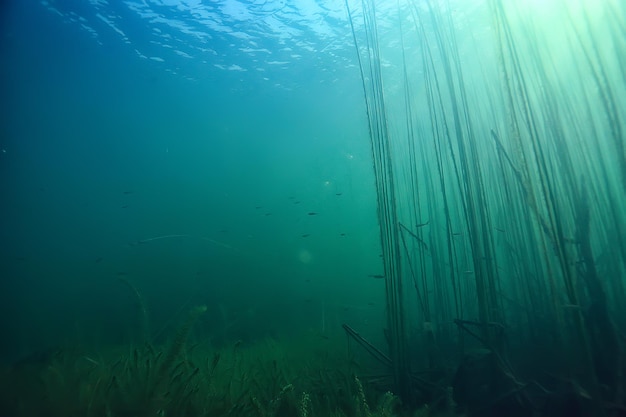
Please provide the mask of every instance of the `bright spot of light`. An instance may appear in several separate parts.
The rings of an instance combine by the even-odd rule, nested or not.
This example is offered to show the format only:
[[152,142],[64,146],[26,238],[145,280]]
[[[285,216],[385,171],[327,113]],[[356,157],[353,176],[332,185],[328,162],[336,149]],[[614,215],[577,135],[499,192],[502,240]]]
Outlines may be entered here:
[[310,263],[312,260],[312,255],[309,251],[305,249],[301,249],[298,253],[298,260],[303,263],[306,264]]

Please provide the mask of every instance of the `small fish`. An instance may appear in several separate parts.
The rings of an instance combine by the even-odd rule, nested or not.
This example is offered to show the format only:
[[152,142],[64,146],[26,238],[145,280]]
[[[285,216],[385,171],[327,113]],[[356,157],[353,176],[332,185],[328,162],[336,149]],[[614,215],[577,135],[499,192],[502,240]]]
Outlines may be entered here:
[[271,213],[265,213],[264,216],[270,216],[273,214]]
[[371,274],[367,276],[373,278],[378,279],[384,279],[385,277],[385,275],[379,274]]
[[304,238],[308,237],[311,235],[309,234],[302,234],[301,237]]
[[255,206],[255,210],[256,208],[257,210],[263,208],[262,206]]
[[342,237],[345,237],[346,235],[346,233],[340,233],[341,238]]
[[133,191],[123,191],[123,194],[126,195],[132,194],[135,192]]
[[98,257],[94,262],[96,263],[100,263],[103,259],[102,257]]
[[[415,233],[402,224],[400,222],[400,226],[413,237],[422,245],[424,249],[429,250],[428,245]],[[417,225],[418,228],[428,224],[428,222],[426,223]]]
[[299,204],[302,202],[298,201],[294,201],[294,204]]
[[368,302],[369,307],[370,306],[374,306],[376,304],[373,302]]
[[310,216],[314,216],[318,214],[317,212],[309,212],[308,215]]
[[495,227],[495,230],[500,232],[505,233],[505,230],[504,230],[500,228]]
[[120,208],[124,209],[130,207],[127,205],[125,205]]
[[340,196],[343,194],[341,193],[335,193],[336,196]]

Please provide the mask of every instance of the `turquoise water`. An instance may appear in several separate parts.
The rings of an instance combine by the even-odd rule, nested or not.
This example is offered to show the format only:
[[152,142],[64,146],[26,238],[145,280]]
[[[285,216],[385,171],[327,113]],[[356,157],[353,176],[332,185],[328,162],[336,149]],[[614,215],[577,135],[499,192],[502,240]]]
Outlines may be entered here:
[[[206,404],[206,398],[225,398],[233,415],[389,416],[402,410],[446,415],[591,416],[623,409],[626,308],[626,105],[626,7],[618,0],[215,1],[131,0],[51,1],[11,0],[2,5],[1,42],[2,123],[0,129],[0,277],[0,349],[5,381],[35,376],[48,382],[32,392],[54,399],[55,377],[79,375],[64,393],[83,392],[81,399],[68,398],[50,415],[64,415],[65,405],[96,415],[123,415],[144,399],[141,415],[216,414],[224,404]],[[9,410],[25,410],[32,387],[25,383]],[[220,369],[223,393],[213,390],[214,369]],[[194,361],[213,357],[215,366],[200,370]],[[145,375],[149,393],[131,391]],[[263,368],[270,351],[275,375]],[[313,366],[297,355],[303,352],[316,357]],[[232,381],[248,386],[235,396]],[[284,394],[290,411],[277,409]]]
[[[372,172],[362,90],[350,40],[337,38],[346,28],[330,19],[324,33],[294,27],[299,36],[258,33],[270,29],[271,16],[247,23],[225,13],[221,27],[214,30],[190,12],[173,6],[151,6],[161,23],[136,10],[132,3],[11,2],[3,7],[3,45],[2,202],[3,332],[11,342],[2,346],[10,356],[60,342],[82,330],[103,337],[129,337],[125,317],[134,300],[118,278],[129,279],[145,295],[156,320],[168,319],[185,304],[205,303],[232,316],[253,315],[258,335],[285,332],[296,327],[320,326],[322,308],[354,309],[378,316],[381,284],[367,275],[381,273]],[[270,12],[250,4],[260,15]],[[236,35],[237,30],[251,34],[246,38]],[[341,6],[335,12],[345,19]]]

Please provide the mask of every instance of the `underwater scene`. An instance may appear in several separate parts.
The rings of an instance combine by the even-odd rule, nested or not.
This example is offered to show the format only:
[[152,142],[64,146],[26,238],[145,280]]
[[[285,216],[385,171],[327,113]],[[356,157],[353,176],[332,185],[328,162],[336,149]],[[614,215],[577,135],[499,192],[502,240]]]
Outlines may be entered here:
[[5,0],[0,6],[0,103],[0,417],[626,417],[626,1],[610,0]]

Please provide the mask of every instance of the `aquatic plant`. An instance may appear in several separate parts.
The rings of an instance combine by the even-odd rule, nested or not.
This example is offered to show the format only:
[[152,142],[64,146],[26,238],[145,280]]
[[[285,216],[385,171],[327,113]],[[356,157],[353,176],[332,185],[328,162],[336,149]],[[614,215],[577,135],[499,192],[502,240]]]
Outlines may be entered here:
[[[602,416],[613,402],[624,407],[624,344],[616,334],[616,321],[624,325],[622,299],[626,282],[625,201],[623,197],[625,154],[623,132],[626,110],[614,93],[626,89],[623,73],[623,5],[608,1],[594,8],[581,0],[563,5],[562,19],[546,23],[531,19],[531,4],[492,0],[471,10],[472,17],[486,28],[476,40],[470,26],[455,18],[461,5],[435,1],[398,3],[385,9],[373,1],[362,0],[356,12],[346,3],[363,83],[377,193],[387,301],[389,351],[395,390],[406,403],[418,404],[414,389],[418,387],[414,372],[416,366],[436,374],[443,362],[442,349],[447,349],[447,362],[473,347],[485,347],[495,355],[498,372],[515,395],[507,397],[507,390],[494,384],[489,387],[491,398],[479,398],[490,407],[508,406],[536,413],[526,396],[552,396],[548,389],[530,395],[527,386],[540,386],[535,379],[523,383],[514,370],[530,365],[527,352],[536,350],[529,378],[543,378],[546,366],[555,374],[576,375],[593,397],[595,413]],[[404,333],[408,325],[422,329],[419,348],[424,359],[418,362],[411,358]],[[421,392],[423,399],[445,390],[442,386]],[[550,38],[555,25],[565,35]],[[555,60],[556,53],[573,71],[564,71],[565,65]],[[615,49],[602,50],[600,42],[609,42]],[[381,30],[379,22],[398,22]],[[605,26],[602,16],[613,16]],[[551,346],[537,351],[538,344]]]
[[146,302],[144,298],[136,287],[129,281],[125,277],[120,277],[119,281],[128,287],[132,292],[137,301],[140,313],[141,328],[141,332],[142,338],[141,343],[147,343],[150,339],[150,331],[148,309]]
[[[282,417],[298,415],[310,417],[337,415],[364,417],[362,405],[366,401],[377,405],[381,395],[372,390],[371,398],[366,399],[367,385],[357,384],[350,372],[353,366],[339,343],[308,335],[286,341],[267,339],[248,345],[239,343],[214,350],[205,341],[192,348],[186,346],[193,323],[204,310],[195,307],[177,329],[170,342],[158,347],[152,344],[107,347],[91,353],[78,349],[62,349],[46,361],[28,370],[17,370],[2,375],[3,394],[10,394],[11,401],[0,401],[0,414],[22,416],[151,416],[155,415],[198,416]],[[25,382],[13,388],[16,380]],[[389,415],[378,414],[378,407],[370,415]]]

